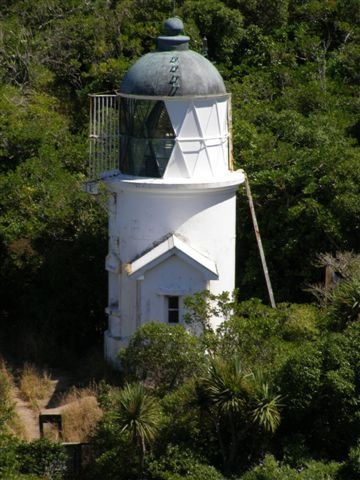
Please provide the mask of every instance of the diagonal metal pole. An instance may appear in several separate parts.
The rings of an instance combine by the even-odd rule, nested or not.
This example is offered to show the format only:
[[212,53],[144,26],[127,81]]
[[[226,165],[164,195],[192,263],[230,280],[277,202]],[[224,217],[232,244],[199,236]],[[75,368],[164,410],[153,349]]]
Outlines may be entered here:
[[255,210],[252,196],[249,181],[246,172],[244,172],[245,180],[245,186],[249,204],[252,220],[257,242],[265,278],[269,297],[272,308],[276,308],[276,305],[273,292],[270,278],[267,266],[265,255],[262,244],[262,242],[258,225]]

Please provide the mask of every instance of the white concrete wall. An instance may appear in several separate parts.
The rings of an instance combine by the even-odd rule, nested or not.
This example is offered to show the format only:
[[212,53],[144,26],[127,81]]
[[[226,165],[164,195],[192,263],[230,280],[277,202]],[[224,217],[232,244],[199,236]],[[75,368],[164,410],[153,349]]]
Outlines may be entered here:
[[[160,192],[134,187],[121,190],[117,193],[116,209],[109,216],[110,239],[109,246],[119,259],[121,265],[120,274],[109,273],[109,301],[114,303],[114,292],[118,292],[118,312],[109,315],[109,334],[127,340],[141,323],[153,320],[164,321],[164,296],[159,293],[161,289],[166,294],[190,295],[208,288],[215,294],[235,289],[235,220],[236,208],[234,187],[227,189],[215,189],[204,191],[200,189],[195,192],[174,193],[170,190]],[[216,264],[220,280],[207,281],[199,271],[191,267],[178,258],[172,257],[145,274],[143,280],[137,281],[129,276],[125,270],[124,266],[163,240],[170,233],[175,233],[194,249],[213,260]],[[220,320],[214,320],[214,328]],[[139,288],[141,295],[139,304]]]

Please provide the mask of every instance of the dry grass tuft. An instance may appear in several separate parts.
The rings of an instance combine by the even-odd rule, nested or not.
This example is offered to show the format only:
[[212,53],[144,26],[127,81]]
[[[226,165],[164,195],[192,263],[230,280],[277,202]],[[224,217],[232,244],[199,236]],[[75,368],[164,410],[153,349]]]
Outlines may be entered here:
[[0,430],[14,435],[20,438],[26,439],[26,429],[18,415],[15,408],[15,389],[13,376],[2,357],[0,357]]
[[35,410],[40,411],[40,401],[46,398],[51,393],[52,387],[52,383],[50,375],[46,371],[40,372],[32,365],[26,363],[19,375],[19,391],[23,400],[28,401]]
[[28,441],[31,440],[28,430],[22,419],[15,410],[14,415],[8,425],[8,432],[12,435],[22,440]]
[[8,401],[11,395],[11,393],[13,389],[13,378],[7,367],[6,363],[2,357],[0,357],[0,373],[1,377],[0,388],[0,400],[1,402]]
[[67,442],[86,442],[89,438],[94,430],[103,413],[97,402],[95,389],[91,388],[80,389],[74,388],[63,398],[62,404],[63,426],[63,440]]

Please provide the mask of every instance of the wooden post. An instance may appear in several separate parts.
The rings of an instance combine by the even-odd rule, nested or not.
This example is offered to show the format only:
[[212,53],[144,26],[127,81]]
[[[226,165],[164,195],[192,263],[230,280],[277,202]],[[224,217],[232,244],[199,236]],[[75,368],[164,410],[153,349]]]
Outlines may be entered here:
[[327,292],[331,289],[333,281],[333,270],[331,266],[330,265],[326,265],[325,270],[325,289]]
[[274,297],[270,278],[267,267],[266,260],[263,248],[259,229],[258,225],[252,196],[249,181],[246,172],[244,172],[245,180],[245,186],[249,204],[252,220],[257,242],[261,260],[267,287],[269,297],[272,308],[276,308],[276,305]]
[[228,129],[229,135],[228,139],[229,143],[228,142],[229,154],[229,170],[233,171],[234,169],[233,147],[233,134],[232,113],[232,98],[230,94],[228,102]]

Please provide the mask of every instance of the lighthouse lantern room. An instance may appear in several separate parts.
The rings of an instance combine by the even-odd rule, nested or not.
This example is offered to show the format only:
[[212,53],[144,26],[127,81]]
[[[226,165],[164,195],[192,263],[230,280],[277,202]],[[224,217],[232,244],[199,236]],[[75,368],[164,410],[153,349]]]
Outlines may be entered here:
[[[185,297],[207,289],[216,294],[234,289],[235,275],[235,212],[236,190],[244,180],[244,172],[232,168],[229,130],[230,118],[230,99],[219,72],[205,57],[189,49],[189,37],[183,35],[183,24],[179,18],[171,18],[164,23],[165,34],[158,38],[158,50],[141,57],[128,71],[115,95],[91,95],[91,120],[90,179],[86,186],[87,192],[96,193],[98,182],[103,182],[108,193],[109,237],[109,250],[105,262],[109,280],[108,317],[108,328],[105,334],[105,355],[107,360],[116,365],[119,348],[126,345],[137,328],[147,322],[156,321],[172,324],[183,323]],[[213,319],[214,329],[221,319]]]

